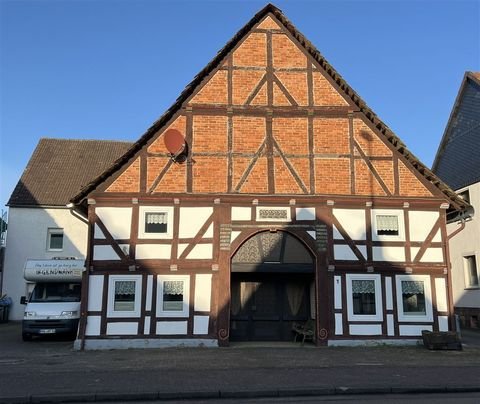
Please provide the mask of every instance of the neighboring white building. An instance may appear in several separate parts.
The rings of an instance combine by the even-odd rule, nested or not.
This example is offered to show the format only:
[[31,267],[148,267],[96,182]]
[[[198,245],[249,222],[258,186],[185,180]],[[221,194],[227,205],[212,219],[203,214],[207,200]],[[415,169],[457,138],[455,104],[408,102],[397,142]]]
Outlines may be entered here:
[[55,257],[75,257],[84,260],[86,254],[88,225],[84,219],[74,213],[66,206],[71,198],[84,186],[100,174],[132,145],[126,142],[52,139],[41,139],[8,202],[9,210],[8,229],[1,295],[6,293],[13,301],[9,316],[10,321],[23,319],[24,306],[20,304],[20,297],[30,293],[29,288],[23,277],[23,269],[27,259],[51,259]]
[[450,239],[450,256],[452,268],[452,283],[455,313],[459,315],[463,326],[476,328],[480,327],[480,220],[479,216],[480,208],[480,72],[466,72],[462,83],[434,162],[432,170],[461,196],[469,202],[475,211],[474,215],[465,221],[460,217],[451,217],[447,229],[450,235],[461,225],[466,227],[460,232]]

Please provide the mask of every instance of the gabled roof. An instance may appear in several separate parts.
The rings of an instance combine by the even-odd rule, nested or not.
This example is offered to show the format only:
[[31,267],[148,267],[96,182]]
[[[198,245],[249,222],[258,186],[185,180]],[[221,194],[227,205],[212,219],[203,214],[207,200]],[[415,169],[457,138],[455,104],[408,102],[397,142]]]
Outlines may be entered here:
[[461,210],[469,206],[456,193],[436,176],[407,149],[405,145],[376,115],[315,47],[312,43],[305,38],[277,7],[269,3],[253,17],[217,54],[183,91],[175,102],[140,138],[118,161],[84,188],[71,201],[75,203],[79,203],[100,184],[119,169],[145,145],[174,115],[182,106],[185,101],[192,95],[194,91],[201,83],[222,61],[227,55],[252,28],[270,13],[275,16],[324,70],[356,105],[363,114],[376,128],[409,162],[415,169],[443,193],[455,209]]
[[466,72],[463,79],[441,141],[432,167],[433,171],[454,189],[459,189],[480,181],[480,72]]
[[81,188],[90,182],[109,167],[132,146],[131,142],[91,140],[76,140],[41,138],[7,204],[12,207],[23,206],[65,206],[73,196],[77,194]]

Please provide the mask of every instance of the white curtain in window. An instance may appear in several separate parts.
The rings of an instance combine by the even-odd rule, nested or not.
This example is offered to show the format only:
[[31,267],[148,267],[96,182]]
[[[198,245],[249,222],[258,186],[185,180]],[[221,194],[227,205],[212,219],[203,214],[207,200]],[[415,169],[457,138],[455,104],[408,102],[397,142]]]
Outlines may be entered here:
[[403,294],[424,294],[424,282],[422,281],[402,281],[402,290]]
[[116,281],[115,284],[115,294],[119,294],[128,295],[135,294],[135,282],[133,281]]
[[164,281],[163,288],[163,292],[164,294],[175,295],[182,295],[184,292],[184,282],[182,281]]
[[352,293],[361,293],[359,294],[375,293],[375,281],[373,280],[352,280]]
[[398,223],[398,218],[397,216],[389,215],[377,215],[376,218],[377,226],[377,230],[394,231],[398,231],[399,228]]
[[167,222],[167,214],[168,213],[165,212],[161,213],[146,213],[146,223],[149,224],[166,224]]

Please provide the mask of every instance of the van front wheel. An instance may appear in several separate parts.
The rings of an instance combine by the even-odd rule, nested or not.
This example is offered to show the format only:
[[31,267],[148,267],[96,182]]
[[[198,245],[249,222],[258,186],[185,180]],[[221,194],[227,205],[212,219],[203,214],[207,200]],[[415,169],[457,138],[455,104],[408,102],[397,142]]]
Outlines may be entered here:
[[31,341],[32,339],[32,335],[30,333],[26,333],[24,332],[23,331],[22,336],[23,341]]

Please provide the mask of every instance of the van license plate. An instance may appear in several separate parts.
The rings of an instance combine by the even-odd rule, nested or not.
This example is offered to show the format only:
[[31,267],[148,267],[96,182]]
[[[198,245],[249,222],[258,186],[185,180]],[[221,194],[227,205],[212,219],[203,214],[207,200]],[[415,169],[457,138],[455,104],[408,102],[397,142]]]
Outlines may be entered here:
[[40,332],[40,334],[51,334],[55,333],[56,330],[54,329],[41,329]]

